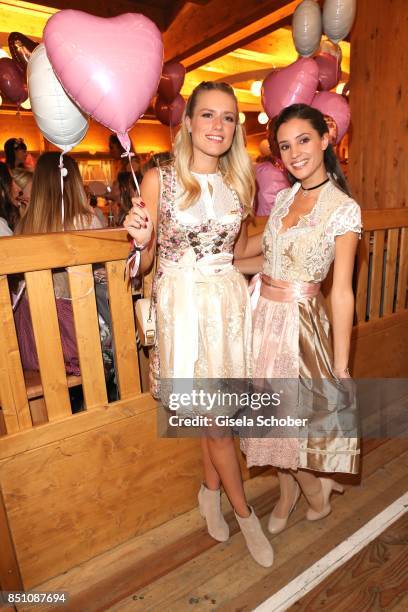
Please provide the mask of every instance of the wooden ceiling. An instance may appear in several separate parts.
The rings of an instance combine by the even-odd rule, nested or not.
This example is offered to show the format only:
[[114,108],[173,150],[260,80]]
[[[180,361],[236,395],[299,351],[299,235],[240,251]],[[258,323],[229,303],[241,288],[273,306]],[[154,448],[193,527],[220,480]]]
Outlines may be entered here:
[[[56,10],[70,8],[83,10],[93,14],[107,17],[127,12],[141,12],[155,21],[163,33],[165,60],[180,60],[188,69],[182,93],[187,97],[196,85],[203,80],[226,80],[234,86],[242,110],[248,113],[248,129],[262,109],[260,97],[250,92],[253,81],[263,80],[274,67],[286,66],[296,60],[297,54],[293,43],[290,26],[294,10],[302,0],[117,0],[110,2],[95,0],[42,0],[41,4],[16,0],[0,0],[0,45],[6,47],[9,31],[17,30],[36,40],[41,40],[42,30],[47,20]],[[350,44],[343,42],[342,82],[348,80],[349,70]]]

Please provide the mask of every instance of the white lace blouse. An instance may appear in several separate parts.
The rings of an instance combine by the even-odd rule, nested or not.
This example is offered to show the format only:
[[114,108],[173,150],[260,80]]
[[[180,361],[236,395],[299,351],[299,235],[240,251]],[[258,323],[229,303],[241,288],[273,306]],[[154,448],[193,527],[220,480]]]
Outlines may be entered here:
[[182,198],[181,188],[178,186],[176,194],[175,208],[178,221],[184,225],[198,225],[212,220],[227,223],[233,221],[235,216],[240,214],[240,208],[239,201],[235,193],[230,189],[226,185],[219,173],[211,174],[201,174],[193,172],[194,176],[199,183],[201,188],[201,194],[198,200],[191,206],[187,209],[181,211],[178,205]]
[[301,217],[297,225],[281,233],[282,221],[286,216],[297,192],[300,187],[300,183],[296,183],[293,187],[282,190],[277,196],[275,206],[272,211],[265,229],[263,240],[263,249],[265,257],[263,272],[273,278],[284,280],[297,280],[309,282],[322,282],[327,275],[335,254],[335,237],[350,232],[362,233],[360,206],[351,198],[336,187],[334,183],[328,182],[321,191],[314,207],[309,214]]

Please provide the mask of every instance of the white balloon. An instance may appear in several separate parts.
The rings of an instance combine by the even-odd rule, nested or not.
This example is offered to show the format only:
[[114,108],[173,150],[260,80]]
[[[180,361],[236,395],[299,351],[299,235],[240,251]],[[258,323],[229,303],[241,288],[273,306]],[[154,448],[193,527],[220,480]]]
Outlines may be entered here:
[[325,33],[335,44],[344,39],[350,31],[353,25],[356,13],[356,0],[325,0],[323,11],[323,28]]
[[309,57],[319,48],[322,31],[322,20],[320,8],[315,0],[303,0],[297,7],[294,13],[292,24],[293,36],[295,47],[299,54],[304,57]]
[[28,86],[32,112],[38,127],[46,139],[66,153],[82,141],[87,132],[89,126],[87,118],[68,96],[55,75],[46,54],[45,46],[41,43],[32,53],[28,63],[27,70]]

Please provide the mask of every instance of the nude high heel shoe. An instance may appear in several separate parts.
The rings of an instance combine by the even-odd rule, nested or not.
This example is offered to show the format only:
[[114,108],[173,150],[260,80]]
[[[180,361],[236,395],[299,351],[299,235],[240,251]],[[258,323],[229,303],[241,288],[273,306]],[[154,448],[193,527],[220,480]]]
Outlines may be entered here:
[[283,518],[275,517],[272,510],[268,523],[268,531],[272,534],[276,535],[282,532],[286,527],[289,518],[296,506],[301,494],[301,491],[298,483],[296,481],[295,488],[295,493],[292,505],[287,516]]
[[203,483],[198,494],[199,510],[202,517],[206,520],[208,533],[216,540],[220,542],[224,542],[228,540],[229,536],[229,527],[222,514],[221,509],[220,490],[209,490]]
[[[344,487],[332,479],[323,477],[325,478],[319,478],[321,485],[321,492],[311,495],[313,496],[322,495],[323,499],[323,508],[319,513],[311,508],[308,509],[306,515],[307,520],[311,521],[315,521],[324,518],[329,515],[331,511],[330,498],[332,492],[337,492],[341,494],[344,492]],[[309,494],[307,497],[311,497]]]
[[253,508],[250,508],[251,513],[249,517],[245,518],[241,517],[235,513],[235,516],[240,527],[250,553],[255,561],[263,567],[268,567],[272,566],[274,558],[273,550],[271,545],[264,533],[259,520],[255,514]]

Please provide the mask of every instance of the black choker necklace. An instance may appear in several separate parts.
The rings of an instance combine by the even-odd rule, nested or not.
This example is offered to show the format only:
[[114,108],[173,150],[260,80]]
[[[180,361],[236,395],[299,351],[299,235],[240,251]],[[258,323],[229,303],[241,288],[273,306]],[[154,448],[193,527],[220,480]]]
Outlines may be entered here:
[[302,195],[305,197],[307,197],[310,191],[317,189],[327,183],[330,179],[328,178],[324,180],[324,181],[317,185],[309,188],[304,188],[301,184],[302,193],[303,191]]

